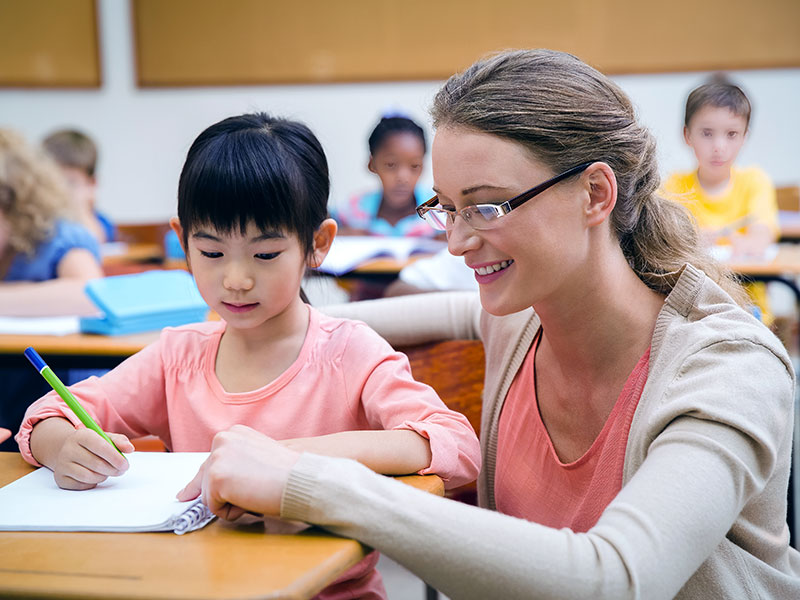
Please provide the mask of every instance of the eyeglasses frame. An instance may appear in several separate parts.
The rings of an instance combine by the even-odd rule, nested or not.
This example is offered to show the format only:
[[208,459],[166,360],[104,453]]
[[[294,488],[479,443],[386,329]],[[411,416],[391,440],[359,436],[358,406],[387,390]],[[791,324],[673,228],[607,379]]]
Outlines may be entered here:
[[[508,200],[498,204],[486,204],[472,205],[461,210],[438,208],[440,210],[452,215],[452,223],[454,223],[455,216],[468,208],[479,206],[492,206],[498,213],[498,219],[506,215],[526,202],[536,196],[558,183],[576,174],[580,173],[586,169],[597,161],[589,161],[573,167],[515,196]],[[425,214],[436,207],[439,202],[438,194],[418,206],[416,209],[417,214],[420,218],[425,219]],[[471,222],[466,219],[464,220],[472,226]]]

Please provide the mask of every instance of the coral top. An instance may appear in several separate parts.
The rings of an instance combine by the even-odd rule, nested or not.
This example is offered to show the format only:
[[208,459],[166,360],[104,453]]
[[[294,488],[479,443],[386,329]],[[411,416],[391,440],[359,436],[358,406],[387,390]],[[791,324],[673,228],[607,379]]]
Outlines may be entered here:
[[510,388],[504,403],[499,423],[495,495],[497,511],[555,528],[568,528],[576,532],[585,532],[593,527],[606,507],[621,489],[625,453],[631,421],[647,378],[650,350],[646,351],[631,373],[602,430],[587,452],[574,462],[564,464],[559,460],[540,415],[535,391],[534,360],[540,337],[537,336]]

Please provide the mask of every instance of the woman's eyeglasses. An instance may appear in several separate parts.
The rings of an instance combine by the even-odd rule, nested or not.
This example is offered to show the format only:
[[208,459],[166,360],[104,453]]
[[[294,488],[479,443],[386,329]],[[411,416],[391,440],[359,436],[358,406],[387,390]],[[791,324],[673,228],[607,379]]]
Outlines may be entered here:
[[439,204],[438,196],[433,197],[416,208],[419,217],[425,219],[435,230],[446,231],[453,227],[456,215],[460,215],[473,229],[480,230],[491,228],[496,221],[524,203],[556,184],[573,175],[580,173],[590,166],[595,161],[590,161],[571,168],[556,176],[504,202],[497,204],[478,204],[468,206],[458,211],[452,207],[444,207]]

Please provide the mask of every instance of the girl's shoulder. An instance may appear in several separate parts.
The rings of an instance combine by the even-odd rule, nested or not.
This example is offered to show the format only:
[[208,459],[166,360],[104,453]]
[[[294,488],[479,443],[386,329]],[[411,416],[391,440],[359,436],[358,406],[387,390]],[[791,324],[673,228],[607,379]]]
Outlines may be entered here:
[[354,355],[367,357],[385,353],[393,352],[389,343],[365,323],[356,319],[328,316],[312,308],[312,323],[317,328],[315,344],[319,353],[324,356],[341,358]]
[[218,346],[221,336],[225,329],[225,321],[208,321],[204,322],[193,323],[176,327],[167,327],[162,330],[158,342],[162,356],[168,361],[175,359],[179,359],[181,363],[200,361],[211,351],[215,351]]

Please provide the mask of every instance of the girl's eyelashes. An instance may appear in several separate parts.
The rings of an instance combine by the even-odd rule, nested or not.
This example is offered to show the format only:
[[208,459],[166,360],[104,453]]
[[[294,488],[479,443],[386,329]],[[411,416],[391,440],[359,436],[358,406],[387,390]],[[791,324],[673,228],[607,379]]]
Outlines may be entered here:
[[263,260],[271,260],[276,258],[282,253],[280,252],[271,252],[269,253],[260,253],[253,255],[257,258]]
[[205,257],[212,258],[218,258],[223,256],[224,255],[220,252],[212,252],[200,250],[200,254]]

